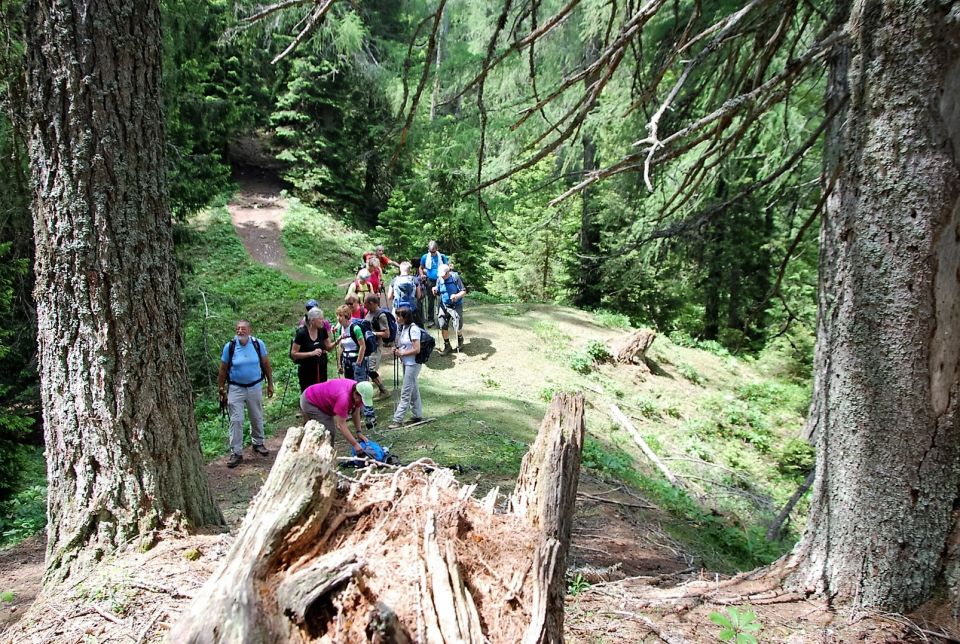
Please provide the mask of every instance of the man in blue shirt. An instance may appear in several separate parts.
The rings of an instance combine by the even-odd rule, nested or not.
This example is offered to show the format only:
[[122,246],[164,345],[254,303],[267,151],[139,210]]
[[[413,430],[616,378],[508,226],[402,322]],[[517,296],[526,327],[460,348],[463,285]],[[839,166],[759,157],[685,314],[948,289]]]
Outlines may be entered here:
[[438,276],[438,270],[441,264],[448,264],[448,257],[439,253],[438,246],[436,241],[431,240],[428,244],[428,252],[422,255],[419,268],[421,276],[426,284],[425,293],[427,302],[425,314],[428,328],[434,326],[436,310],[436,283]]
[[444,342],[443,354],[448,355],[452,350],[449,338],[449,328],[452,326],[456,332],[458,341],[457,352],[462,352],[464,341],[462,333],[463,321],[462,313],[463,309],[462,299],[468,294],[459,274],[451,269],[449,265],[444,264],[439,267],[438,272],[439,279],[434,290],[439,297],[439,303],[438,322]]
[[245,320],[239,320],[236,324],[236,336],[223,347],[218,378],[218,385],[221,402],[226,402],[230,419],[230,441],[231,455],[226,466],[233,468],[242,463],[244,407],[250,415],[252,449],[264,457],[270,452],[264,447],[262,381],[267,379],[267,396],[272,398],[274,391],[272,370],[267,354],[266,346],[259,340],[251,335],[251,324]]

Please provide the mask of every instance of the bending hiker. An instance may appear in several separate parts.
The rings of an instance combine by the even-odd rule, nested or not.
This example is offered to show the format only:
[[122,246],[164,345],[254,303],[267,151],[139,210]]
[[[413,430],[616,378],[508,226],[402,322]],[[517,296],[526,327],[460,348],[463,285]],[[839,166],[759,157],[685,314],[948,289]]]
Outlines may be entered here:
[[379,307],[379,295],[371,294],[366,297],[365,306],[367,313],[365,318],[370,324],[374,334],[378,337],[377,351],[368,356],[368,371],[370,379],[377,387],[381,396],[389,396],[389,392],[383,384],[379,371],[382,354],[381,348],[389,341],[390,332],[389,323],[385,311]]
[[411,309],[400,307],[397,311],[397,321],[400,328],[397,333],[396,345],[393,351],[394,357],[400,359],[403,366],[403,378],[400,398],[391,423],[387,429],[395,429],[401,427],[407,410],[411,408],[412,414],[411,422],[418,422],[423,420],[422,402],[419,390],[418,378],[423,365],[416,362],[416,357],[420,350],[421,330],[413,321]]
[[342,378],[312,385],[301,394],[300,408],[305,419],[316,420],[322,424],[330,435],[331,445],[335,443],[336,429],[358,453],[362,452],[361,446],[348,427],[347,418],[352,418],[356,435],[360,440],[367,441],[360,428],[360,411],[363,406],[373,406],[373,386],[368,382],[357,382]]
[[245,407],[250,417],[252,450],[264,457],[270,453],[264,446],[262,380],[267,379],[267,396],[272,398],[274,391],[272,370],[265,345],[251,334],[251,324],[245,320],[239,320],[236,324],[236,336],[224,345],[218,376],[219,394],[221,401],[226,401],[230,420],[230,443],[231,455],[226,465],[232,469],[242,462],[244,411]]
[[461,352],[464,342],[462,333],[463,321],[463,299],[467,293],[459,274],[451,269],[447,264],[439,266],[438,273],[440,277],[435,290],[440,300],[438,318],[438,322],[444,342],[443,354],[447,356],[452,350],[449,339],[449,328],[452,326],[456,332],[458,341],[457,352]]
[[[366,342],[364,336],[364,332],[359,320],[350,319],[352,314],[349,306],[341,305],[336,312],[341,331],[338,341],[339,351],[338,372],[346,378],[359,382],[368,381],[368,362],[366,352]],[[364,405],[363,414],[367,420],[367,428],[371,427],[376,423],[372,402],[369,406]]]
[[321,309],[314,307],[307,311],[306,318],[308,324],[298,329],[290,351],[290,356],[298,366],[298,378],[301,393],[311,385],[326,381],[328,364],[327,352],[333,350],[333,344],[330,335],[330,331],[325,320]]
[[364,268],[357,272],[356,279],[352,282],[348,288],[347,295],[353,295],[362,303],[367,294],[374,292],[370,279],[371,275],[368,269]]
[[423,320],[418,303],[423,297],[418,278],[410,275],[411,263],[404,261],[399,266],[399,275],[392,280],[387,295],[388,307],[392,308],[395,315],[399,308],[407,308],[411,310],[413,321],[420,326],[423,326]]
[[428,252],[421,257],[419,270],[424,280],[426,303],[424,314],[428,328],[433,326],[436,314],[436,292],[435,288],[438,275],[437,271],[440,265],[448,263],[448,258],[444,255],[439,253],[436,241],[431,240],[428,245]]

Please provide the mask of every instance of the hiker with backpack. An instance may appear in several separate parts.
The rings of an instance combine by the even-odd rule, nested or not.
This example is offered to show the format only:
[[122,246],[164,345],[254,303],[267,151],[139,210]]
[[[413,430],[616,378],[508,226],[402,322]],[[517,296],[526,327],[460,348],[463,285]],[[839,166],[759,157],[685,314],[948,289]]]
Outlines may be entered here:
[[272,397],[274,392],[273,375],[266,346],[258,339],[251,335],[251,326],[248,320],[239,320],[236,324],[236,336],[224,345],[218,376],[218,387],[221,403],[226,403],[230,420],[230,445],[231,453],[226,466],[232,469],[242,462],[244,411],[245,407],[250,418],[252,450],[263,457],[270,454],[264,445],[262,383],[267,380],[267,396]]
[[[365,319],[356,320],[351,318],[352,312],[349,306],[341,305],[336,312],[341,331],[338,340],[339,353],[338,372],[344,377],[360,383],[368,380],[368,355],[376,350],[376,340],[369,323]],[[371,428],[376,421],[372,404],[364,406],[363,414],[367,420],[367,427]]]
[[428,244],[428,251],[421,256],[419,270],[424,283],[424,293],[427,301],[424,316],[428,327],[432,327],[436,318],[436,292],[435,288],[440,265],[448,264],[448,257],[438,252],[437,241],[431,240]]
[[383,384],[379,371],[382,353],[380,348],[391,345],[395,339],[397,330],[396,320],[390,312],[380,308],[379,294],[371,294],[366,297],[365,304],[367,312],[365,319],[370,325],[374,334],[378,337],[377,349],[368,355],[369,378],[378,388],[380,396],[389,396],[389,392]]
[[307,324],[298,329],[290,350],[290,357],[298,365],[298,378],[301,394],[309,386],[327,380],[327,371],[328,363],[327,352],[334,348],[330,335],[330,330],[321,309],[316,306],[307,311],[306,316]]
[[418,278],[410,274],[411,268],[410,262],[404,261],[399,264],[399,275],[392,280],[387,293],[388,307],[392,308],[395,316],[397,310],[401,308],[411,309],[413,320],[418,326],[422,327],[424,323],[421,313],[421,309],[418,305],[423,296],[421,287]]
[[330,435],[331,446],[335,444],[335,430],[339,431],[356,452],[363,452],[362,447],[347,425],[347,419],[351,417],[357,437],[364,442],[368,440],[362,433],[360,427],[361,409],[373,405],[373,385],[368,382],[357,382],[344,378],[340,378],[309,386],[301,395],[300,408],[305,419],[312,419],[322,424]]
[[349,285],[346,295],[354,295],[362,305],[367,294],[374,293],[373,285],[370,281],[371,273],[367,268],[362,268],[358,272],[355,280]]
[[382,245],[377,245],[374,252],[366,252],[362,255],[364,263],[367,263],[372,256],[378,259],[381,270],[385,272],[391,266],[398,267],[397,263],[385,255],[384,248]]
[[439,267],[438,272],[439,279],[434,290],[439,298],[438,322],[444,342],[443,354],[448,355],[452,350],[449,338],[449,330],[451,325],[456,332],[458,344],[457,349],[458,353],[462,352],[464,341],[462,333],[463,321],[463,299],[467,293],[459,274],[451,269],[449,265],[445,264]]
[[405,307],[397,309],[396,316],[399,327],[393,352],[395,359],[400,359],[403,366],[403,379],[399,401],[388,429],[397,429],[403,426],[405,414],[409,408],[412,414],[411,422],[420,422],[423,418],[422,403],[418,383],[418,379],[422,366],[421,359],[422,339],[430,336],[413,322],[412,310]]

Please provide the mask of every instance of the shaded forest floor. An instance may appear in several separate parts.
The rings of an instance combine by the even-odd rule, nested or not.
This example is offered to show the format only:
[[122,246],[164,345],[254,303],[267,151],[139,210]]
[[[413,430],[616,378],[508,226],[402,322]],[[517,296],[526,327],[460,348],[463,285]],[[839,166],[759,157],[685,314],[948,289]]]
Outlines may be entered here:
[[[585,312],[554,307],[511,304],[473,304],[467,310],[464,353],[433,357],[421,377],[427,415],[438,419],[420,427],[372,434],[406,462],[425,456],[457,469],[461,481],[478,484],[478,495],[495,486],[509,493],[522,457],[553,391],[580,389],[587,395],[587,439],[569,559],[566,631],[570,642],[715,642],[720,629],[709,617],[730,608],[756,611],[762,642],[922,641],[936,638],[901,617],[835,612],[821,602],[785,594],[767,579],[729,578],[733,570],[752,568],[754,559],[739,560],[703,536],[716,527],[701,515],[682,514],[668,485],[666,491],[634,445],[606,416],[611,401],[622,405],[657,452],[676,456],[669,464],[690,481],[691,493],[721,518],[742,506],[745,515],[777,506],[791,490],[771,491],[760,481],[738,484],[750,494],[733,493],[733,501],[721,503],[711,487],[695,487],[702,470],[683,467],[691,460],[699,468],[728,469],[733,458],[762,470],[772,465],[753,453],[747,438],[729,456],[706,438],[702,414],[731,414],[716,401],[740,405],[739,388],[760,378],[753,366],[658,339],[653,353],[655,372],[646,375],[638,368],[594,364],[588,377],[569,368],[588,340],[612,343],[625,331]],[[40,588],[44,540],[38,536],[0,554],[0,591],[13,592],[14,600],[0,604],[0,626],[13,626],[0,637],[3,641],[159,642],[227,552],[248,505],[269,474],[287,426],[294,422],[295,394],[268,406],[267,419],[277,433],[267,439],[268,458],[248,452],[239,468],[227,469],[225,455],[208,463],[208,477],[231,532],[188,536],[166,534],[149,552],[128,552],[108,560],[93,574],[43,602],[44,608],[18,623]],[[275,181],[239,176],[243,190],[229,205],[230,220],[251,257],[301,282],[316,278],[295,268],[283,246],[284,204]],[[397,393],[377,405],[381,429],[386,426]],[[771,421],[788,434],[798,421],[795,416],[781,414]],[[776,389],[774,406],[789,406],[789,391]],[[701,441],[697,459],[688,457],[693,439]],[[278,383],[284,374],[283,357],[276,357]],[[392,386],[392,365],[380,370]],[[291,307],[291,317],[302,314],[298,304]],[[333,296],[323,304],[326,311],[336,302]]]

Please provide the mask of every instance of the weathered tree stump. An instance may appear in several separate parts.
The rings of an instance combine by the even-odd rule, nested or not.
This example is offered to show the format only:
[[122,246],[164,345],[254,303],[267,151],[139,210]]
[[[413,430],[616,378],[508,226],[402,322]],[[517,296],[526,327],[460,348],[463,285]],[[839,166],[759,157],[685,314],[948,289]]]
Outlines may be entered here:
[[656,337],[656,332],[649,329],[640,329],[630,334],[619,348],[614,351],[614,361],[619,364],[635,364],[641,367],[646,373],[650,373],[650,369],[646,362],[646,354]]
[[424,460],[397,469],[363,470],[357,480],[336,474],[334,453],[321,426],[311,421],[305,428],[290,428],[267,482],[250,507],[231,550],[170,634],[169,642],[298,642],[331,641],[398,643],[563,642],[564,577],[584,434],[583,397],[557,394],[523,465],[507,512],[495,512],[497,489],[481,500],[472,496],[475,486],[461,487],[450,472]]

